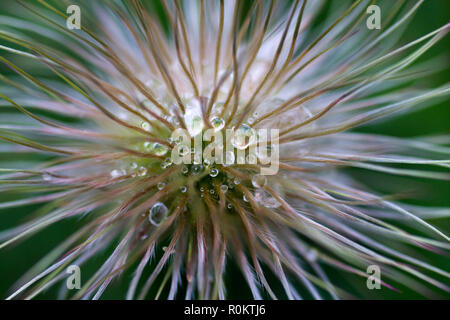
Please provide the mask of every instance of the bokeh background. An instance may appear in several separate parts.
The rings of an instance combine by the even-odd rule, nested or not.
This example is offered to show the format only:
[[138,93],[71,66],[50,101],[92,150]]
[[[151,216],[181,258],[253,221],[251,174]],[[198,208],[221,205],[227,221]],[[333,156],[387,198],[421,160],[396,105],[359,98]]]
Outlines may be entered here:
[[[4,299],[9,293],[14,282],[51,249],[82,225],[83,221],[79,219],[71,219],[54,225],[16,245],[0,250],[0,299]],[[441,135],[450,134],[450,101],[441,100],[424,109],[422,108],[414,112],[372,123],[356,129],[356,131],[384,134],[402,137],[424,136],[436,134]],[[397,189],[414,194],[413,200],[407,202],[429,206],[450,207],[450,183],[446,181],[426,180],[396,176],[385,180],[385,174],[379,174],[359,169],[348,169],[349,173],[363,182],[372,189],[381,192],[390,193]],[[435,29],[450,21],[450,0],[426,0],[409,24],[407,29],[399,43],[406,43]],[[335,272],[325,267],[333,281],[343,288],[361,298],[380,299],[422,299],[420,295],[400,284],[394,284],[402,291],[399,293],[385,289],[368,291],[365,278],[358,277],[348,274]],[[415,79],[414,85],[431,88],[450,82],[450,38],[448,35],[421,58],[422,61],[432,57],[441,56],[446,63],[440,71],[423,79]],[[245,285],[245,281],[235,266],[231,262],[227,268],[228,275],[226,285],[229,299],[248,299],[252,297]],[[28,206],[15,209],[0,210],[0,231],[24,221],[29,214],[38,208],[38,206]],[[115,281],[104,295],[102,299],[123,299],[132,272],[125,272],[119,281]],[[20,15],[22,8],[13,0],[1,0],[0,5],[0,16],[11,15]],[[91,275],[110,253],[106,251],[102,256],[98,256],[82,268],[82,281]],[[450,270],[450,258],[446,256],[430,256],[423,251],[420,256],[416,257],[438,265],[446,270]],[[431,222],[446,233],[450,232],[450,219],[436,219]],[[55,299],[57,295],[57,286],[40,294],[39,299]],[[0,167],[4,168],[11,164],[11,157],[3,152],[0,156]],[[8,76],[12,72],[0,63],[0,74]],[[7,192],[0,191],[0,203],[7,200],[9,196]],[[0,49],[0,54],[12,59],[12,55]],[[339,0],[328,0],[342,2],[343,6],[351,2]],[[5,112],[4,108],[0,108],[0,119]],[[6,84],[0,82],[0,89]],[[444,295],[439,298],[450,298]],[[0,30],[4,27],[0,24]]]

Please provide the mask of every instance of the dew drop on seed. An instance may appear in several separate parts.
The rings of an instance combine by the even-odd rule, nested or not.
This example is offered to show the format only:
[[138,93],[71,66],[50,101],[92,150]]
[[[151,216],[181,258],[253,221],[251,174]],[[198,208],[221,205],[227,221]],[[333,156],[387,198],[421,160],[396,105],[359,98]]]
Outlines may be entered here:
[[231,140],[232,145],[236,148],[242,150],[246,149],[249,145],[254,143],[256,140],[256,131],[248,125],[247,124],[243,124],[239,126],[239,127],[235,132],[232,139]]
[[185,186],[181,186],[180,189],[181,193],[185,193],[187,191],[187,187]]
[[215,168],[211,169],[209,174],[211,177],[215,177],[219,174],[219,170]]
[[162,156],[166,154],[168,150],[168,148],[167,147],[163,145],[158,143],[154,143],[153,146],[154,153],[158,156]]
[[160,190],[165,189],[163,188],[167,185],[163,182],[159,182],[157,185],[158,190]]
[[188,147],[184,145],[179,145],[178,148],[178,154],[183,157],[183,156],[187,155],[190,151],[189,147]]
[[141,177],[142,177],[146,176],[148,172],[147,168],[143,167],[140,167],[138,171],[138,175]]
[[211,193],[212,195],[216,193],[215,192],[214,189],[211,189],[210,191],[210,195]]
[[46,181],[50,181],[52,180],[52,176],[48,173],[46,172],[45,171],[42,175],[43,180]]
[[218,117],[213,117],[215,118],[211,119],[211,124],[216,132],[219,131],[224,128],[225,124],[225,121],[222,119]]
[[229,203],[228,202],[227,207],[230,211],[231,210],[233,206],[231,205],[233,204]]
[[167,217],[168,211],[167,207],[162,203],[158,202],[154,204],[150,210],[149,219],[152,224],[156,226],[160,225],[164,220]]
[[249,202],[249,201],[245,194],[244,193],[243,198],[244,202]]
[[200,187],[200,191],[203,192],[204,192],[204,187]]
[[141,128],[145,130],[145,131],[149,131],[150,129],[150,124],[147,122],[142,122],[141,124]]
[[[120,170],[115,169],[111,171],[110,174],[111,177],[114,178],[120,177],[122,174]],[[45,181],[45,178],[44,179]]]
[[267,180],[266,176],[258,174],[252,177],[252,185],[256,188],[262,188],[266,185],[267,181]]
[[203,162],[204,166],[208,168],[211,164],[211,161],[209,159],[205,159]]
[[[191,136],[195,136],[201,132],[204,126],[202,117],[201,116],[197,110],[190,110],[188,109],[185,113],[184,119],[185,121],[186,127],[189,132]],[[191,109],[193,109],[192,106]]]
[[200,165],[193,165],[192,167],[192,171],[194,175],[195,175],[199,174],[202,170],[202,166]]
[[227,192],[228,190],[228,186],[226,185],[221,185],[220,188],[223,193]]
[[187,166],[183,166],[181,169],[181,171],[183,174],[187,174],[189,171],[189,170]]
[[235,157],[234,152],[230,151],[227,151],[225,154],[225,163],[226,165],[230,165],[234,163],[235,159]]
[[235,183],[233,184],[239,185],[240,184],[240,180],[241,179],[235,178],[233,182]]
[[144,148],[148,150],[151,150],[153,146],[151,142],[147,141],[144,143]]

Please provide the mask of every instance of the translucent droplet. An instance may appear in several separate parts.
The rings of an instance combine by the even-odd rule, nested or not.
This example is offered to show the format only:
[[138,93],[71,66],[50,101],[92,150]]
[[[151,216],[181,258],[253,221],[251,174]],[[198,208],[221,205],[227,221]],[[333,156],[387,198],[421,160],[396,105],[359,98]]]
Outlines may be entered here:
[[203,162],[203,164],[206,166],[204,167],[209,167],[211,165],[212,161],[208,159],[205,159]]
[[211,189],[210,192],[210,194],[215,194],[215,193],[214,189]]
[[140,167],[138,171],[138,175],[141,177],[146,176],[148,172],[147,168],[143,167]]
[[226,165],[230,165],[233,164],[235,160],[235,156],[234,152],[230,151],[227,151],[225,154],[225,163]]
[[122,174],[121,170],[119,170],[115,169],[111,171],[110,174],[112,178],[116,178],[121,176]]
[[244,202],[249,202],[249,201],[245,194],[244,193],[243,198]]
[[169,157],[165,159],[164,162],[169,166],[173,164],[172,159]]
[[189,154],[190,150],[188,146],[183,145],[179,145],[178,148],[178,154],[183,157],[184,156],[188,154]]
[[195,175],[199,174],[202,170],[204,168],[200,165],[193,165],[192,168],[192,173]]
[[138,167],[137,163],[134,162],[130,164],[130,166],[132,169],[136,169]]
[[150,124],[147,122],[142,122],[141,124],[141,128],[145,130],[145,131],[149,131],[150,129]]
[[151,142],[147,141],[144,143],[144,148],[148,150],[151,150],[153,146],[153,144]]
[[233,207],[234,206],[230,203],[228,203],[227,206],[228,209],[232,209]]
[[268,208],[277,208],[281,205],[276,198],[275,198],[271,196],[267,197],[263,203],[264,206]]
[[256,140],[256,131],[248,125],[246,124],[242,124],[235,132],[232,139],[231,138],[231,142],[235,148],[242,150],[246,149],[249,145],[254,143]]
[[215,168],[211,169],[209,174],[211,177],[215,177],[219,174],[219,170]]
[[157,185],[158,190],[161,190],[167,185],[163,182],[159,182]]
[[187,191],[187,187],[185,186],[181,186],[180,189],[181,192],[184,193]]
[[267,180],[266,176],[258,174],[252,177],[252,185],[256,188],[262,188],[266,185],[267,181]]
[[47,172],[44,172],[42,175],[42,177],[44,181],[48,181],[52,180],[52,176]]
[[204,187],[200,187],[200,191],[203,192],[204,192]]
[[168,215],[168,210],[166,206],[162,203],[158,202],[154,204],[150,210],[149,219],[152,224],[156,226],[160,225]]
[[224,128],[225,124],[225,121],[222,119],[218,117],[214,117],[210,122],[216,132],[219,131]]
[[191,136],[195,136],[200,133],[201,133],[204,126],[203,120],[201,116],[201,108],[199,104],[195,102],[195,105],[188,105],[184,117],[185,122],[187,130],[188,130]]
[[154,143],[153,145],[153,149],[154,153],[158,156],[162,156],[166,154],[168,150],[168,148],[164,145],[158,143]]
[[183,166],[181,169],[181,171],[183,174],[187,174],[189,171],[189,170],[187,166]]
[[316,261],[318,256],[318,253],[316,249],[310,249],[306,254],[307,261],[308,260],[312,262]]
[[277,208],[281,205],[276,198],[271,195],[264,190],[263,189],[260,189],[256,190],[255,195],[254,194],[255,201],[268,208]]
[[239,178],[235,178],[233,182],[235,183],[233,184],[239,185],[240,183],[240,179]]
[[226,185],[221,185],[220,188],[223,193],[227,192],[228,190],[228,186]]
[[247,120],[247,123],[251,125],[254,123],[255,119],[253,117],[249,117]]

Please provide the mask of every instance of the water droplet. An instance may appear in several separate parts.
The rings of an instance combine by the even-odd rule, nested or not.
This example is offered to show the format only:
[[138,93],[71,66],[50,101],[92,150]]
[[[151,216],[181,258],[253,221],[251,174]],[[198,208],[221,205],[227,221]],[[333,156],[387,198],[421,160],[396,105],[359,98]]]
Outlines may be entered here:
[[184,193],[187,191],[187,187],[185,186],[181,186],[180,189],[181,192]]
[[244,202],[249,202],[249,201],[245,194],[244,193],[243,198]]
[[227,151],[225,154],[225,164],[228,165],[234,164],[235,158],[234,152],[230,151]]
[[204,166],[208,168],[211,164],[213,162],[209,159],[205,159],[203,162]]
[[254,119],[253,117],[250,117],[247,119],[247,123],[251,125],[253,124],[255,120]]
[[200,187],[200,191],[203,192],[204,192],[204,187]]
[[179,145],[178,148],[178,154],[183,157],[184,156],[188,154],[189,154],[190,150],[188,146],[184,145]]
[[181,169],[181,171],[183,174],[187,174],[189,171],[189,170],[187,166],[183,166]]
[[137,163],[134,162],[130,164],[130,166],[132,169],[136,169],[138,167]]
[[202,171],[203,167],[204,166],[198,165],[193,165],[192,167],[192,171],[194,175],[196,175],[200,173]]
[[232,139],[231,138],[231,142],[235,148],[242,150],[246,149],[249,145],[254,143],[256,140],[257,134],[256,136],[256,131],[248,125],[247,124],[243,124],[239,126],[239,127],[235,132]]
[[275,198],[264,190],[263,189],[260,189],[256,190],[255,195],[254,194],[255,201],[259,203],[267,208],[277,208],[281,205],[276,198]]
[[46,181],[50,181],[52,180],[52,176],[47,172],[44,172],[42,175],[43,180]]
[[210,194],[213,194],[211,195],[215,194],[215,193],[214,189],[210,189]]
[[209,174],[211,177],[215,177],[219,174],[219,170],[215,168],[211,169]]
[[228,190],[228,186],[226,185],[221,185],[220,188],[223,193],[227,192]]
[[267,181],[267,180],[266,176],[259,174],[252,176],[252,185],[256,188],[262,188],[266,185]]
[[152,224],[156,226],[160,225],[164,220],[167,217],[168,211],[167,207],[162,203],[158,202],[154,204],[150,210],[149,219]]
[[145,131],[149,131],[150,129],[150,124],[147,122],[142,122],[141,124],[141,128],[145,130]]
[[166,154],[168,150],[168,148],[166,146],[159,143],[154,143],[153,146],[154,153],[158,156],[162,156]]
[[148,172],[147,168],[143,167],[140,167],[138,171],[138,175],[141,177],[146,176]]
[[159,182],[157,185],[158,190],[161,190],[167,185],[163,182]]
[[218,117],[214,117],[210,122],[216,132],[219,131],[224,128],[225,124],[225,121],[222,119]]
[[193,101],[193,103],[186,106],[187,108],[186,113],[185,111],[184,119],[186,126],[187,129],[192,137],[197,135],[197,134],[201,133],[204,126],[203,120],[201,114],[201,108],[200,104],[196,101]]
[[239,185],[240,183],[240,179],[239,178],[235,178],[233,182],[235,183],[233,184]]
[[153,146],[151,142],[147,141],[144,143],[144,148],[148,150],[151,150]]
[[121,170],[119,170],[115,169],[111,171],[110,174],[112,178],[116,178],[121,176],[122,174]]
[[230,211],[233,207],[234,206],[230,203],[229,204],[228,202],[227,207]]

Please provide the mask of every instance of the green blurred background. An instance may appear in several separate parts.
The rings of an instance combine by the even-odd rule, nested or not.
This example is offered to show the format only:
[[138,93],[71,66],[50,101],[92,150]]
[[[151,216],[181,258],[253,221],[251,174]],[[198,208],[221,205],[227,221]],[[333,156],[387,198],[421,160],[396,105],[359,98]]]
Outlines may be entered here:
[[[84,222],[77,220],[69,220],[58,223],[31,237],[17,245],[0,250],[0,299],[5,298],[10,291],[12,284],[36,262],[52,248],[78,228]],[[428,108],[390,119],[373,123],[357,129],[356,131],[384,134],[402,137],[409,137],[436,134],[450,134],[450,108],[449,101],[441,101]],[[391,187],[387,186],[383,178],[383,174],[368,173],[363,170],[351,169],[349,172],[372,188],[381,192],[391,192],[395,184],[407,190],[413,181],[415,186],[423,185],[411,203],[429,206],[445,206],[450,207],[450,186],[449,182],[395,177],[390,178]],[[427,0],[413,18],[408,28],[400,42],[405,43],[429,32],[450,21],[450,0]],[[361,297],[380,299],[399,299],[422,298],[416,293],[398,284],[403,293],[397,293],[384,288],[375,292],[368,292],[365,285],[365,279],[340,272],[338,278],[332,269],[326,269],[335,283]],[[421,83],[420,78],[417,84],[421,84],[425,87],[436,87],[450,81],[450,37],[446,36],[421,59],[424,60],[437,55],[445,55],[448,63],[442,71],[427,78]],[[230,264],[227,270],[230,274],[226,283],[228,298],[241,299],[251,298],[250,293],[244,284],[244,280],[234,265]],[[19,223],[31,212],[38,207],[28,206],[16,209],[0,210],[0,231]],[[103,298],[108,299],[123,299],[131,273],[122,274],[121,281],[114,282],[106,292]],[[17,10],[23,10],[12,0],[1,0],[0,5],[0,15],[11,14],[17,14]],[[104,252],[104,254],[95,258],[87,265],[83,267],[83,280],[93,273],[109,252]],[[434,260],[428,262],[435,263],[446,270],[450,268],[450,261],[448,256],[437,257],[433,255]],[[433,224],[437,226],[448,234],[450,230],[449,219],[433,220]],[[44,299],[55,299],[57,292],[57,286],[43,293],[39,298]],[[0,167],[4,167],[8,160],[6,155],[2,155],[0,159]],[[0,64],[0,73],[7,75],[11,73],[4,66]],[[0,193],[0,202],[5,201],[7,196]],[[11,56],[0,50],[0,55]]]

